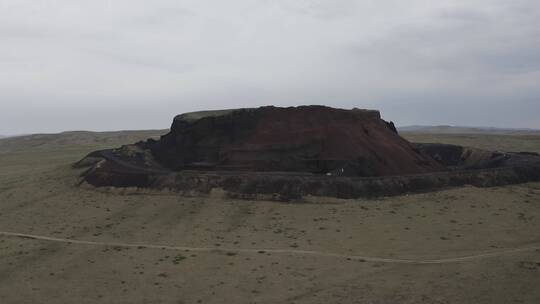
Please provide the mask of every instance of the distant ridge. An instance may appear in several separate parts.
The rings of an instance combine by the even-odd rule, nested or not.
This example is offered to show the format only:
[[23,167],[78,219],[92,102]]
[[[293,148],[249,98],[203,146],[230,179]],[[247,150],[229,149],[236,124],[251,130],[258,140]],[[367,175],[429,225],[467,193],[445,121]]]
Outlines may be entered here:
[[151,138],[156,138],[168,132],[168,130],[136,130],[132,131],[113,131],[103,132],[81,131],[69,131],[60,133],[48,134],[38,134],[22,135],[5,137],[0,139],[0,154],[9,152],[48,149],[52,149],[55,147],[66,147],[67,145],[81,147],[81,146],[96,147],[108,147],[120,144],[127,144]]
[[399,132],[421,133],[440,134],[517,134],[540,134],[540,130],[536,129],[520,128],[506,128],[484,127],[451,126],[447,125],[431,126],[415,125],[410,126],[397,127]]

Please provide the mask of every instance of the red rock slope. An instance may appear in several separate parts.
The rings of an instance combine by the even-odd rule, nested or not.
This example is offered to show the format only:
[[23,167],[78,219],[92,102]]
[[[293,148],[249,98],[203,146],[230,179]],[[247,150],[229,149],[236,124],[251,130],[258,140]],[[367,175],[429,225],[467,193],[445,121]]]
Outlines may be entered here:
[[159,141],[147,143],[157,161],[165,167],[175,170],[193,169],[206,170],[275,171],[306,172],[350,176],[380,176],[425,173],[443,171],[444,167],[429,156],[418,151],[407,141],[398,135],[392,123],[382,120],[378,111],[362,110],[356,109],[348,110],[319,106],[302,106],[288,108],[268,107],[210,112],[201,112],[184,114],[176,117],[169,133],[163,136]]

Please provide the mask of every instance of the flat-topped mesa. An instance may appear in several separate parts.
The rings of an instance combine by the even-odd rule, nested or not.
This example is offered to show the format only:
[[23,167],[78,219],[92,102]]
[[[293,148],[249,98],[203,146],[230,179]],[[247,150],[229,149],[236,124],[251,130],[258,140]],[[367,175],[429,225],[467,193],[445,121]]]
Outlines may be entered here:
[[296,200],[312,195],[345,198],[384,196],[459,186],[467,184],[484,187],[527,182],[540,180],[540,155],[533,153],[511,153],[440,144],[412,144],[399,136],[393,124],[382,119],[378,111],[354,109],[348,110],[317,106],[303,106],[287,108],[270,107],[186,113],[176,117],[169,133],[160,138],[118,148],[92,152],[74,166],[89,168],[81,175],[86,183],[100,187],[137,187],[161,190],[166,189],[189,195],[220,193],[226,196],[251,199]]
[[203,170],[270,171],[291,172],[328,173],[334,175],[359,176],[376,176],[427,173],[440,171],[444,168],[430,157],[419,152],[408,142],[398,135],[393,124],[382,120],[379,111],[355,109],[350,110],[338,109],[322,106],[302,106],[289,108],[271,107],[195,112],[176,116],[169,132],[158,141],[149,144],[152,154],[162,166],[177,171],[190,169]]
[[[185,122],[189,123],[203,118],[210,117],[215,117],[224,116],[230,114],[234,112],[245,111],[249,112],[257,110],[259,108],[239,108],[237,109],[232,109],[201,111],[183,113],[178,115],[174,118],[173,122]],[[370,117],[380,119],[381,117],[380,112],[377,110],[362,109],[354,108],[351,111],[360,116]],[[317,107],[326,108],[331,109],[331,108],[323,106],[302,106],[298,108]],[[277,108],[272,106],[262,107],[265,108]],[[290,107],[287,109],[291,109],[295,107]]]

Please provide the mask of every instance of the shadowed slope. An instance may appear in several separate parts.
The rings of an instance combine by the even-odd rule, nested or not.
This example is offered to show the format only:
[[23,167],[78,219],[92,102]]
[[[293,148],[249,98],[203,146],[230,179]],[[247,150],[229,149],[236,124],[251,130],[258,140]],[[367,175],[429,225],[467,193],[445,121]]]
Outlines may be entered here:
[[169,133],[156,140],[151,139],[116,149],[93,152],[75,165],[90,168],[82,175],[85,181],[95,186],[144,187],[159,189],[172,189],[188,194],[209,194],[215,189],[223,189],[227,196],[249,198],[267,198],[283,200],[297,199],[309,195],[348,198],[397,195],[409,192],[425,191],[468,184],[482,187],[520,183],[540,180],[540,156],[534,153],[508,153],[437,144],[412,144],[399,136],[393,124],[382,120],[378,111],[336,109],[320,106],[304,106],[287,108],[267,107],[247,109],[187,113],[176,117]]
[[378,111],[360,110],[345,110],[319,106],[304,106],[285,108],[269,107],[184,114],[176,117],[169,133],[150,147],[157,160],[165,166],[174,170],[191,169],[256,171],[284,171],[322,173],[331,172],[338,175],[357,176],[376,176],[435,172],[443,168],[431,158],[421,154],[397,134],[393,125],[382,120]]

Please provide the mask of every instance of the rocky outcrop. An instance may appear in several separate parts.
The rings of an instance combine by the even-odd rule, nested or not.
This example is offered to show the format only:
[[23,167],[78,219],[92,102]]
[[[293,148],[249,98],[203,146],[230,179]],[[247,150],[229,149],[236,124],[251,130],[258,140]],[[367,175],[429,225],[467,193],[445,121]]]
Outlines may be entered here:
[[94,186],[137,187],[174,190],[184,194],[208,194],[214,189],[221,189],[232,197],[255,198],[261,197],[282,200],[297,199],[307,195],[349,198],[396,195],[411,192],[426,191],[469,184],[476,186],[495,186],[540,180],[540,155],[533,153],[509,153],[476,149],[452,145],[434,144],[411,144],[399,136],[392,123],[382,120],[378,111],[336,109],[318,106],[291,108],[265,107],[261,108],[188,113],[176,116],[169,133],[156,140],[150,140],[114,149],[93,152],[74,166],[88,168],[82,175],[84,181]]
[[175,171],[190,169],[203,170],[223,170],[268,172],[273,171],[323,173],[351,176],[375,176],[437,172],[443,169],[439,164],[416,150],[405,140],[398,135],[393,124],[382,120],[378,111],[362,110],[357,109],[347,110],[318,106],[305,106],[288,108],[268,107],[263,108],[190,113],[177,116],[174,120],[170,132],[158,141],[148,145],[154,156],[162,165]]

